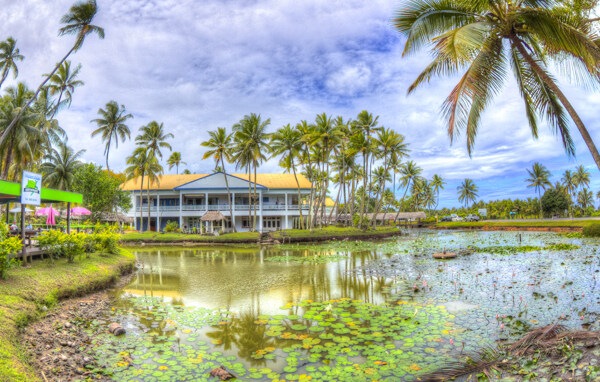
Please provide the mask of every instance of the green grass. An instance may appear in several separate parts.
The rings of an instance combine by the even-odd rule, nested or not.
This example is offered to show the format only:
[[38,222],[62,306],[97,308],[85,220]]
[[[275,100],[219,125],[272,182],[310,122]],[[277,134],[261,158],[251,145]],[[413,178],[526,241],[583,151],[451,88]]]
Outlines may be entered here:
[[223,243],[246,242],[258,241],[259,237],[259,233],[255,232],[248,232],[232,233],[215,236],[204,236],[196,234],[168,233],[158,233],[149,231],[142,233],[136,233],[138,232],[124,234],[121,239],[122,243],[150,242],[163,243],[191,242],[206,243]]
[[447,227],[451,228],[470,227],[479,227],[488,226],[492,227],[496,226],[501,227],[575,227],[585,227],[591,224],[600,222],[597,220],[561,220],[559,221],[503,221],[495,222],[491,221],[485,222],[441,222],[436,224],[437,227]]
[[121,254],[103,256],[94,253],[88,258],[83,258],[72,263],[68,263],[65,259],[56,260],[53,266],[46,261],[34,261],[30,267],[24,268],[19,267],[9,270],[7,279],[0,281],[0,345],[0,381],[40,381],[28,362],[26,353],[20,344],[18,334],[20,329],[44,315],[43,306],[50,308],[60,300],[69,297],[81,295],[103,288],[113,282],[121,275],[132,270],[134,266],[135,257],[130,253],[122,249]]
[[[367,236],[379,234],[402,232],[401,230],[394,227],[379,227],[376,229],[369,229],[365,231],[357,228],[349,227],[338,227],[330,226],[320,229],[314,229],[312,232],[308,230],[290,229],[283,231],[285,236],[296,239],[303,238],[324,238],[322,237],[332,238],[354,236]],[[272,236],[277,239],[281,238],[282,236],[279,232],[275,232]]]

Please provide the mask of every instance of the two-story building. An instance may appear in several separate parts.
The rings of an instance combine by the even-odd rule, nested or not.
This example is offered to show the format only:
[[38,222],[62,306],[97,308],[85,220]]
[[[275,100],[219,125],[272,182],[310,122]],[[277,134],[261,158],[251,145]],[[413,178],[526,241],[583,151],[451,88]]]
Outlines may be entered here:
[[[159,177],[159,181],[150,183],[149,199],[147,188],[147,177],[142,186],[140,178],[130,179],[122,185],[122,190],[128,192],[131,197],[133,207],[127,214],[130,218],[134,218],[136,229],[143,225],[144,230],[163,230],[169,221],[175,221],[185,231],[197,230],[220,231],[231,232],[233,223],[238,231],[249,231],[254,220],[254,207],[256,211],[256,230],[265,231],[299,227],[300,212],[305,217],[308,213],[307,201],[310,194],[312,185],[303,175],[297,173],[297,181],[293,174],[256,174],[256,182],[253,173],[249,179],[248,174],[225,174],[218,172],[211,174],[197,174],[163,175]],[[225,176],[227,177],[231,198],[228,198]],[[300,189],[300,200],[298,196],[298,184]],[[256,196],[252,196],[256,187]],[[148,211],[151,216],[148,223]]]

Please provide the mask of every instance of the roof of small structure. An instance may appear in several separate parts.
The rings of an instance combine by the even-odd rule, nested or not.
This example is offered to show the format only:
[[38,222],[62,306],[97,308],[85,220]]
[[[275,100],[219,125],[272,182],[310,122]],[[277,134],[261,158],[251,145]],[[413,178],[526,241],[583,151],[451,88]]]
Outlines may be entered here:
[[[301,189],[311,189],[311,183],[303,174],[297,174],[298,184],[293,174],[256,174],[256,183],[270,189],[297,189],[299,184]],[[203,178],[215,174],[180,174],[178,175],[162,175],[158,177],[158,182],[151,181],[150,186],[150,190],[170,190],[183,185]],[[148,177],[144,178],[143,188],[139,177],[125,181],[120,188],[125,191],[139,191],[141,188],[146,189],[148,184]],[[248,174],[233,174],[227,173],[227,175],[239,178],[246,181],[254,182],[254,174],[249,178]]]
[[208,211],[201,217],[201,221],[219,221],[225,219],[224,215],[219,211]]
[[[426,219],[426,213],[421,211],[418,212],[403,212],[397,213],[399,212],[379,213],[377,215],[377,220],[395,220],[418,219]],[[373,219],[375,213],[370,213],[367,215],[369,219]]]

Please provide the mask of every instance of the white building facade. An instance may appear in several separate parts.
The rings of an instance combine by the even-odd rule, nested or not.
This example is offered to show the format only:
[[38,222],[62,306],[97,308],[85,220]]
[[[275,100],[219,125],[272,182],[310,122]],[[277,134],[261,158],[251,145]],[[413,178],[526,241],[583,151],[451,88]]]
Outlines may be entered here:
[[[233,232],[232,225],[240,232],[249,231],[254,221],[254,207],[256,211],[256,231],[270,231],[299,227],[300,215],[306,216],[309,212],[308,205],[302,202],[310,195],[312,184],[299,173],[296,178],[293,174],[257,174],[255,184],[253,175],[249,178],[247,174],[226,174],[219,173],[208,174],[166,175],[159,177],[159,182],[151,182],[148,199],[147,180],[142,187],[140,179],[133,179],[126,182],[121,188],[130,194],[133,207],[126,215],[134,218],[136,230],[142,225],[144,230],[163,231],[169,222],[174,221],[184,232]],[[202,222],[202,218],[208,211],[219,211],[225,218],[221,221]],[[231,197],[228,198],[226,176]],[[253,194],[256,185],[256,197],[248,197]],[[247,191],[250,185],[252,194]],[[148,222],[148,212],[151,216]]]

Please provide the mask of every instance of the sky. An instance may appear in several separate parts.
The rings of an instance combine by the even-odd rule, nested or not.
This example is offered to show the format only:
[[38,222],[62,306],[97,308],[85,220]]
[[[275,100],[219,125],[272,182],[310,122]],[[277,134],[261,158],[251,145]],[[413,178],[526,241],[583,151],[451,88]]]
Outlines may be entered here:
[[[568,158],[560,143],[545,125],[541,127],[539,140],[532,139],[515,83],[510,81],[483,115],[474,152],[469,157],[464,136],[450,142],[440,111],[442,103],[458,80],[454,77],[436,78],[409,96],[406,89],[431,59],[426,51],[407,57],[401,56],[405,40],[393,29],[392,18],[403,2],[392,0],[125,0],[98,0],[99,10],[94,23],[105,29],[106,37],[103,41],[93,35],[87,38],[82,48],[70,58],[73,64],[82,63],[79,79],[86,84],[76,89],[70,108],[60,111],[56,118],[68,134],[70,145],[75,149],[85,149],[84,160],[104,165],[104,145],[99,137],[91,138],[98,109],[113,99],[124,106],[134,117],[129,122],[133,140],[111,148],[109,164],[112,170],[121,171],[125,168],[125,159],[133,150],[138,129],[153,120],[164,123],[166,130],[174,134],[173,150],[181,152],[186,168],[195,173],[211,172],[215,165],[211,160],[201,160],[204,149],[199,145],[208,137],[208,131],[221,127],[229,128],[246,114],[255,113],[271,120],[270,130],[305,120],[312,122],[319,113],[354,118],[364,109],[378,116],[380,124],[404,135],[411,151],[411,157],[423,170],[423,176],[441,175],[447,183],[440,195],[440,206],[458,206],[457,187],[465,178],[473,179],[483,200],[535,197],[535,191],[526,185],[527,169],[539,161],[552,172],[551,182],[559,180],[565,170],[583,164],[591,174],[594,194],[600,190],[599,171],[574,125],[572,131],[576,146],[576,158]],[[60,19],[73,4],[72,0],[0,0],[0,40],[12,35],[25,59],[19,66],[19,76],[15,81],[10,77],[3,89],[21,80],[33,89],[73,45],[73,36],[59,37]],[[561,80],[560,84],[596,141],[600,146],[600,94]],[[281,172],[276,160],[269,160],[258,171],[270,173]]]

